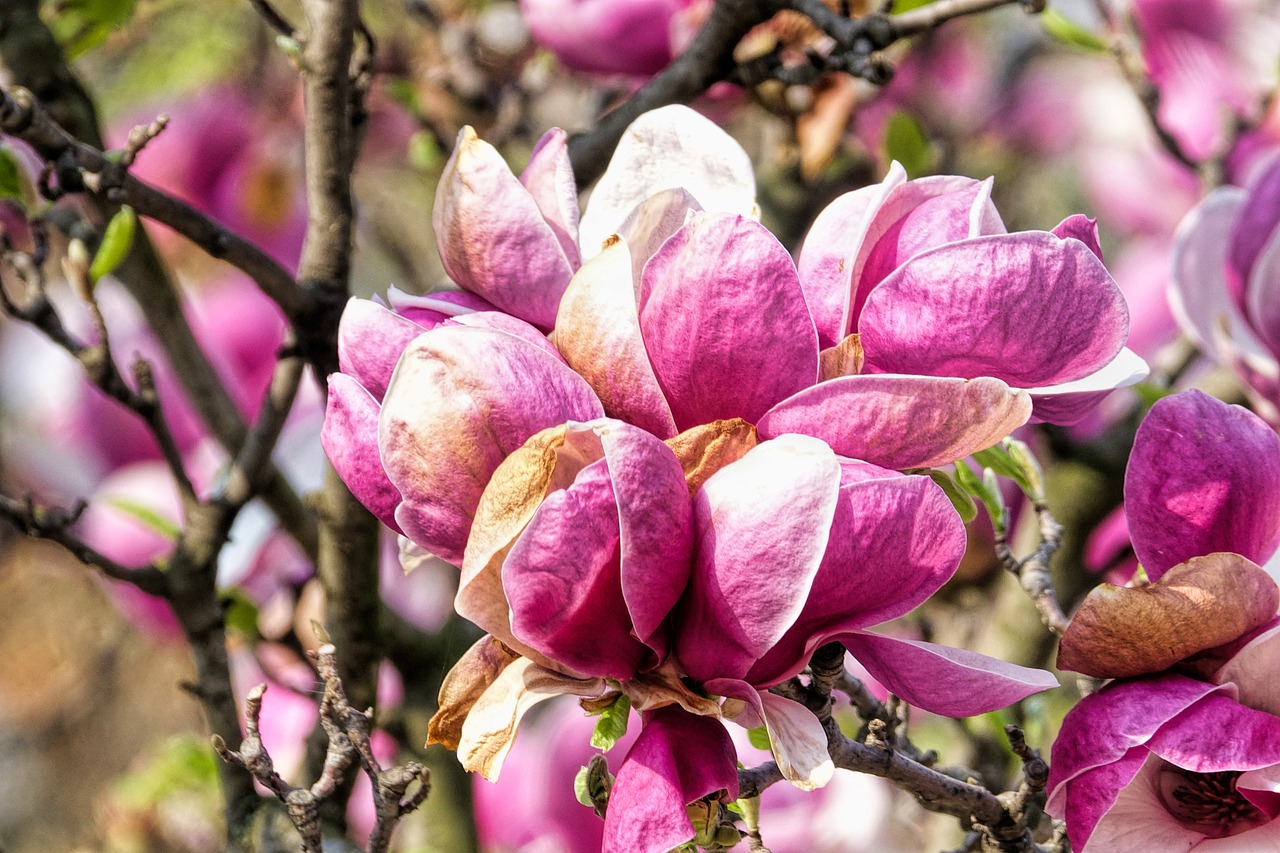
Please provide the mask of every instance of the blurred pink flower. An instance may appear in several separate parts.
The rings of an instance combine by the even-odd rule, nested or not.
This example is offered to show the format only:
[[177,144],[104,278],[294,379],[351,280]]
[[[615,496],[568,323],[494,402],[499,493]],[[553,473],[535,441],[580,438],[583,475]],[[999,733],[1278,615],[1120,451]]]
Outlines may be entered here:
[[649,76],[662,69],[672,58],[673,18],[695,0],[521,0],[520,9],[536,42],[553,52],[566,67],[581,71]]

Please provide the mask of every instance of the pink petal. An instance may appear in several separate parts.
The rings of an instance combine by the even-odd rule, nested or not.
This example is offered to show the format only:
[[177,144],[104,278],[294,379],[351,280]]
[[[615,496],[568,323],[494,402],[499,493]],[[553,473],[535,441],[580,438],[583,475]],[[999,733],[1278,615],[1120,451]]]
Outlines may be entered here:
[[1141,853],[1158,850],[1162,853],[1183,853],[1196,847],[1204,838],[1203,834],[1182,825],[1165,806],[1158,788],[1161,769],[1169,766],[1143,749],[1135,748],[1120,761],[1088,772],[1076,778],[1068,790],[1065,814],[1069,838],[1074,848],[1084,853]]
[[535,327],[524,321],[511,315],[496,311],[477,311],[461,314],[445,322],[450,324],[486,328],[506,333],[532,344],[562,363],[565,361],[560,353],[545,335]]
[[560,297],[573,272],[556,235],[530,195],[511,172],[495,148],[480,140],[469,126],[460,133],[456,149],[447,164],[438,186],[432,217],[437,244],[447,275],[462,287],[486,299],[500,309],[547,329],[552,326]]
[[[839,496],[840,468],[832,451],[820,441],[804,436],[787,435],[761,444],[708,479],[694,499],[696,545],[694,575],[677,626],[676,653],[685,671],[697,681],[720,677],[739,678],[778,642],[801,612],[828,544],[830,527]],[[770,583],[760,584],[761,568],[767,566]]]
[[[1280,353],[1280,225],[1272,231],[1270,238],[1258,257],[1248,280],[1248,287],[1245,305],[1248,316],[1254,328],[1274,353]],[[1277,199],[1276,205],[1280,210],[1280,199]]]
[[336,373],[328,378],[328,395],[324,422],[321,432],[321,443],[336,472],[358,500],[385,524],[398,532],[402,532],[395,519],[395,512],[402,499],[400,493],[388,478],[382,466],[377,443],[378,422],[381,410],[379,403],[357,382],[346,374]]
[[1062,384],[1027,389],[1033,402],[1032,423],[1046,422],[1063,425],[1074,424],[1086,417],[1114,390],[1132,386],[1149,376],[1149,367],[1145,361],[1126,346],[1110,363],[1086,377]]
[[352,297],[343,313],[338,330],[338,347],[339,365],[342,372],[352,377],[377,400],[381,400],[400,356],[409,343],[426,329],[421,326],[369,300]]
[[911,704],[940,715],[958,717],[972,716],[1008,706],[1030,695],[1059,686],[1057,680],[1051,673],[1012,664],[976,653],[920,641],[907,640],[865,632],[842,635],[839,639],[861,664],[891,692]]
[[694,830],[686,811],[686,804],[724,790],[730,802],[738,797],[736,751],[725,727],[714,718],[695,716],[671,706],[649,714],[643,731],[618,770],[606,817],[603,853],[665,853],[694,838]]
[[[1250,280],[1252,271],[1267,245],[1280,227],[1280,156],[1273,155],[1255,175],[1248,189],[1247,195],[1232,228],[1228,258],[1237,280],[1241,285]],[[1235,292],[1238,300],[1244,295],[1240,289]]]
[[865,293],[853,294],[855,266],[873,219],[891,191],[907,179],[905,170],[895,160],[883,182],[844,194],[831,203],[819,213],[806,237],[799,255],[798,268],[806,299],[811,309],[823,348],[835,345],[845,338],[851,325],[851,303],[865,301]]
[[1027,392],[1011,389],[1003,381],[986,377],[967,379],[885,375],[841,376],[803,390],[771,408],[756,423],[761,436],[768,438],[791,432],[807,434],[823,439],[840,455],[869,461],[887,468],[901,469],[944,465],[991,446],[1025,423],[1033,407]]
[[1241,704],[1264,711],[1280,717],[1280,625],[1266,631],[1253,639],[1236,653],[1214,676],[1215,683],[1236,685],[1237,699]]
[[[387,300],[392,310],[422,326],[426,329],[430,329],[450,318],[477,311],[493,311],[498,310],[486,300],[465,290],[443,290],[425,294],[413,294],[391,285],[387,291]],[[376,295],[373,301],[380,301]]]
[[1190,558],[1221,551],[1235,552],[1259,564],[1265,564],[1280,544],[1280,438],[1254,414],[1192,390],[1164,398],[1155,404],[1138,430],[1125,477],[1125,503],[1135,550],[1152,581],[1158,579],[1167,569]]
[[703,210],[695,198],[684,188],[673,188],[656,193],[634,208],[618,229],[618,235],[626,242],[631,254],[634,287],[637,305],[640,298],[640,285],[644,266],[662,244],[688,222],[692,215]]
[[1074,238],[1084,243],[1099,260],[1103,259],[1096,219],[1088,217],[1082,214],[1075,214],[1068,217],[1052,229],[1051,233],[1062,239]]
[[827,738],[822,725],[812,711],[795,701],[766,692],[758,691],[745,681],[734,679],[714,679],[703,686],[713,695],[719,695],[747,704],[751,713],[743,715],[743,723],[760,721],[766,728],[773,754],[784,777],[800,790],[811,791],[825,786],[834,775],[834,765],[829,755]]
[[386,473],[405,499],[395,515],[406,535],[435,555],[459,565],[477,503],[492,472],[503,459],[539,430],[571,420],[591,420],[603,414],[597,399],[582,379],[538,347],[505,333],[479,327],[441,326],[420,336],[405,353],[389,387],[379,422],[379,444]]
[[607,414],[638,425],[662,438],[674,436],[677,431],[670,409],[654,375],[640,330],[632,272],[633,261],[627,241],[620,239],[583,265],[571,281],[561,302],[554,335],[555,343],[569,365],[589,383],[599,397]]
[[954,573],[966,549],[966,529],[945,494],[928,477],[897,475],[860,462],[842,462],[844,477],[825,556],[814,579],[804,610],[783,638],[753,667],[747,677],[754,685],[771,686],[799,672],[817,647],[837,636],[907,614],[941,587]]
[[1062,240],[1046,232],[1023,232],[1018,234],[979,238],[952,243],[915,256],[884,280],[869,296],[858,326],[868,371],[964,377],[993,376],[1019,387],[1050,385],[1081,379],[1109,363],[1123,347],[1128,331],[1128,312],[1120,291],[1096,256],[1082,243],[1074,239]]
[[583,215],[580,232],[583,260],[599,252],[607,238],[616,232],[635,206],[664,189],[682,188],[688,191],[705,210],[752,215],[755,210],[755,180],[750,160],[739,144],[716,124],[684,105],[671,105],[644,113],[628,127],[606,170],[592,192]]
[[519,177],[520,183],[528,190],[544,219],[555,235],[571,268],[575,270],[580,266],[578,243],[578,227],[579,215],[577,199],[577,188],[567,149],[565,132],[557,127],[545,133],[534,148],[528,164]]
[[1199,773],[1254,770],[1280,763],[1280,717],[1246,707],[1226,695],[1219,694],[1205,697],[1160,727],[1147,743],[1147,748],[1167,761],[1184,769]]
[[858,328],[862,307],[871,290],[892,272],[916,254],[948,243],[989,234],[1002,234],[1006,231],[990,199],[992,179],[981,181],[955,176],[932,176],[906,182],[895,188],[878,211],[869,229],[854,270],[858,291],[849,313],[848,332]]
[[740,216],[701,214],[670,238],[649,261],[643,273],[640,327],[654,371],[680,430],[715,420],[741,417],[754,423],[771,405],[816,382],[818,371],[818,342],[791,258],[773,235],[761,225]]

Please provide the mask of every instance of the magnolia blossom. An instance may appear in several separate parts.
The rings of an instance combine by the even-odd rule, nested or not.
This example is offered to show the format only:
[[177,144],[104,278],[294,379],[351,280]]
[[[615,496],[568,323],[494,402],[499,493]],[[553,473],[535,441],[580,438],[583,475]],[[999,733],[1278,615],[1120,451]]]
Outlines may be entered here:
[[815,435],[843,455],[898,469],[948,463],[995,443],[1034,414],[1040,419],[1070,423],[1116,386],[1135,382],[1147,373],[1145,363],[1124,347],[1129,317],[1123,298],[1098,258],[1096,230],[1085,217],[1071,217],[1052,232],[1006,234],[989,197],[990,183],[943,176],[908,182],[897,165],[883,183],[842,197],[819,215],[796,264],[771,232],[743,215],[702,211],[696,199],[676,189],[648,198],[622,225],[607,246],[574,276],[560,304],[553,340],[571,367],[589,381],[608,414],[643,426],[663,438],[711,420],[740,417],[756,424],[765,438],[791,432]]
[[1234,370],[1245,382],[1261,414],[1274,424],[1280,424],[1280,155],[1275,155],[1258,171],[1250,188],[1220,187],[1209,194],[1183,221],[1176,235],[1169,299],[1178,322],[1208,354]]
[[693,4],[695,0],[521,0],[520,7],[526,23],[537,42],[550,50],[568,67],[581,71],[649,75],[661,70],[672,58],[673,20],[680,11]]
[[1118,679],[1085,699],[1067,715],[1052,754],[1048,810],[1065,819],[1074,850],[1089,851],[1201,850],[1254,852],[1280,844],[1280,679],[1279,588],[1258,565],[1270,559],[1280,544],[1280,438],[1249,412],[1191,391],[1159,401],[1139,429],[1126,478],[1126,507],[1136,552],[1153,584],[1136,588],[1103,587],[1088,596],[1063,639],[1058,664],[1097,677]]
[[754,180],[748,156],[723,130],[685,106],[668,106],[645,114],[631,124],[579,221],[577,192],[563,131],[554,128],[542,137],[519,178],[513,175],[498,152],[465,127],[443,174],[437,191],[432,222],[444,268],[454,283],[503,311],[545,330],[554,325],[561,294],[584,259],[592,257],[638,203],[667,188],[681,187],[708,209],[751,213],[756,209]]

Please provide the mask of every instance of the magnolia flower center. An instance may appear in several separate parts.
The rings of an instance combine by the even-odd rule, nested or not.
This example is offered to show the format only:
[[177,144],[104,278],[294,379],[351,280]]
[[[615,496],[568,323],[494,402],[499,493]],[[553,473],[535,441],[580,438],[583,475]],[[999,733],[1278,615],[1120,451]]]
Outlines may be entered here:
[[1196,773],[1169,766],[1162,773],[1160,779],[1160,793],[1162,801],[1169,813],[1185,825],[1214,838],[1232,836],[1269,822],[1269,816],[1243,796],[1236,788],[1240,771],[1226,771],[1210,773]]

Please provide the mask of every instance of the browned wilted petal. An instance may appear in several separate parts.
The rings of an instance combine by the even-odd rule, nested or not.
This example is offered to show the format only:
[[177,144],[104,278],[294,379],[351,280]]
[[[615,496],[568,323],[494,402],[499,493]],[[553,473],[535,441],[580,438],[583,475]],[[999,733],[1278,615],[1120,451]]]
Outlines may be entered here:
[[1269,576],[1253,562],[1238,554],[1222,552],[1193,558],[1168,570],[1156,583],[1140,588],[1123,588],[1104,583],[1091,592],[1079,608],[1061,642],[1058,657],[1058,667],[1099,678],[1113,678],[1160,672],[1196,653],[1228,643],[1274,617],[1280,604],[1280,590]]
[[439,743],[451,750],[457,751],[461,739],[462,727],[470,711],[480,697],[507,667],[520,656],[487,634],[470,647],[445,677],[439,693],[439,709],[429,722],[427,745]]
[[820,381],[824,381],[835,377],[860,374],[864,363],[864,357],[859,334],[853,333],[835,346],[821,350],[819,358],[820,368]]
[[691,428],[665,441],[681,463],[690,494],[694,494],[711,475],[725,466],[741,458],[748,451],[759,443],[755,426],[740,418],[718,420]]

